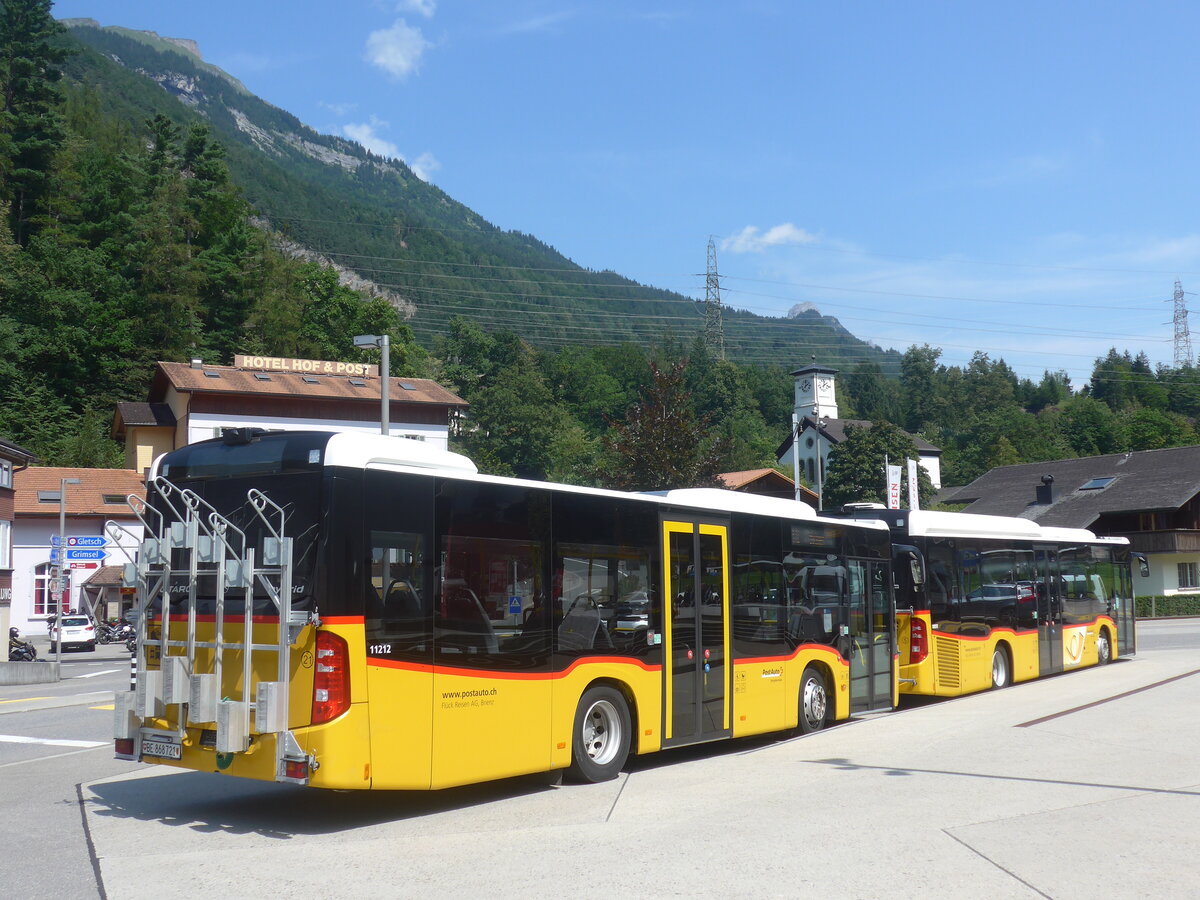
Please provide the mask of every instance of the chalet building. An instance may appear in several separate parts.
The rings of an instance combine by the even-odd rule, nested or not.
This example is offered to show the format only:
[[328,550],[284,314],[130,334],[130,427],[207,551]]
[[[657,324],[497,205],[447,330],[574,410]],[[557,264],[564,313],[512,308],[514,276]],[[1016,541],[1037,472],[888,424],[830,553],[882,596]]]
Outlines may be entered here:
[[[88,585],[93,577],[99,577],[106,566],[116,567],[131,561],[143,528],[126,501],[129,495],[145,499],[143,476],[133,470],[46,467],[25,467],[14,474],[14,519],[11,623],[26,633],[45,633],[45,620],[56,612],[53,548],[62,526],[68,545],[62,561],[68,579],[62,598],[62,611],[86,611],[103,619],[122,613],[120,588],[110,571],[97,584]],[[103,546],[73,548],[69,545],[71,538],[105,539]],[[106,533],[106,523],[117,523],[124,529],[115,536]],[[78,479],[78,483],[64,483],[63,479]]]
[[[189,363],[158,362],[147,401],[118,403],[110,433],[125,446],[127,467],[144,473],[158,455],[178,447],[219,436],[225,427],[256,427],[272,430],[307,430],[380,432],[381,382],[377,366],[355,363],[292,359],[243,355],[235,357],[233,366],[209,365],[196,358]],[[431,380],[411,378],[389,378],[389,433],[446,448],[452,423],[468,406],[460,397]]]
[[7,634],[11,618],[11,605],[14,594],[13,585],[14,558],[13,553],[15,505],[14,474],[27,467],[37,459],[33,454],[16,444],[0,439],[0,633]]
[[[774,469],[762,468],[737,472],[723,473],[718,476],[724,488],[741,492],[792,500],[797,499],[795,485],[791,478]],[[815,492],[801,484],[799,500],[816,508],[818,498]]]
[[1142,578],[1134,567],[1136,593],[1155,596],[1200,593],[1200,445],[998,467],[965,486],[947,491],[946,503],[967,503],[964,512],[1024,517],[1043,525],[1086,528],[1099,535],[1128,537],[1133,550],[1145,553],[1151,566],[1149,578]]
[[[795,453],[799,454],[799,472],[808,483],[819,486],[824,480],[830,451],[845,440],[847,428],[872,428],[871,421],[840,418],[835,392],[837,370],[810,364],[791,373],[795,380],[794,405],[795,429],[776,451],[779,464],[786,468],[795,468]],[[935,489],[941,488],[940,462],[942,450],[914,435],[910,435],[918,451],[920,465],[926,470]]]

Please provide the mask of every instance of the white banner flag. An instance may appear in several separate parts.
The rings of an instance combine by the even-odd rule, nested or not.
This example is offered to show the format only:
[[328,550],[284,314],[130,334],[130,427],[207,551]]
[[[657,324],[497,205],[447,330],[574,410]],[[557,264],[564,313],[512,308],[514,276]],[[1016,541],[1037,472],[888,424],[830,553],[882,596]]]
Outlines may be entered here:
[[917,460],[911,459],[907,459],[908,488],[909,510],[919,510],[919,501]]
[[887,507],[890,509],[899,509],[901,486],[901,466],[888,464],[886,467],[887,471]]

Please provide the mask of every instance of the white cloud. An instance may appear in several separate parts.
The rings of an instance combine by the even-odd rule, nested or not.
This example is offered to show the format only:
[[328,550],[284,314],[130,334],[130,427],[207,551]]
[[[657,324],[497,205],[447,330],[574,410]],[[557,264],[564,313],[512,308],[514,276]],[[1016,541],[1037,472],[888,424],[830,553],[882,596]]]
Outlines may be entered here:
[[410,162],[400,151],[397,145],[381,136],[378,132],[388,127],[389,123],[372,115],[366,123],[348,123],[342,127],[342,133],[376,155],[405,162],[416,176],[423,181],[429,182],[433,174],[441,168],[441,164],[431,152],[426,151]]
[[817,240],[815,236],[791,223],[782,223],[762,232],[755,226],[747,226],[740,232],[721,241],[721,249],[736,253],[759,253],[770,247],[789,245],[801,245],[813,243]]
[[396,5],[397,12],[412,12],[430,19],[436,11],[436,0],[401,0]]
[[342,129],[344,135],[356,141],[368,150],[377,155],[388,158],[402,158],[397,146],[376,133],[377,128],[386,128],[388,123],[372,116],[367,123],[351,123],[344,125]]
[[395,78],[403,79],[418,68],[424,51],[430,46],[419,29],[410,26],[400,18],[388,29],[374,31],[368,36],[366,46],[366,59],[371,63],[381,68]]
[[332,103],[318,100],[317,105],[332,112],[339,117],[344,116],[351,112],[357,107],[357,103],[353,102],[343,103]]
[[575,16],[574,11],[560,11],[516,22],[502,28],[500,33],[507,34],[532,33],[552,30],[557,25]]
[[1013,185],[1026,184],[1059,175],[1068,171],[1070,165],[1068,157],[1064,154],[1030,154],[1013,158],[995,165],[992,171],[982,176],[978,181],[979,185],[986,187],[1007,187]]
[[410,168],[417,177],[425,182],[429,182],[432,174],[441,168],[440,162],[429,152],[424,152],[409,164]]

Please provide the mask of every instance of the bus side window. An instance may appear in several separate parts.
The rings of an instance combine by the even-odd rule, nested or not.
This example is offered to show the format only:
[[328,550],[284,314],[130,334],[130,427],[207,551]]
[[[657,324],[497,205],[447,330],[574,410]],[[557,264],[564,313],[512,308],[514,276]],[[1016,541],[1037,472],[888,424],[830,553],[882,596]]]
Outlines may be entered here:
[[420,651],[428,648],[429,620],[432,613],[423,584],[424,577],[423,540],[420,534],[372,530],[371,535],[371,552],[365,609],[367,633],[373,645],[387,645],[393,652]]

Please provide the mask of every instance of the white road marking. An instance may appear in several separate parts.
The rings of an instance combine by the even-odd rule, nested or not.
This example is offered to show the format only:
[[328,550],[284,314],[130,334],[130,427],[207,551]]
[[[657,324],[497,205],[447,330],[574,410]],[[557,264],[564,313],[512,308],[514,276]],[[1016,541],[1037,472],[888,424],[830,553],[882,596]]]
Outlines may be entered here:
[[89,678],[112,673],[124,671],[123,669],[108,669],[100,671],[94,672],[81,675],[69,676],[71,678]]
[[110,742],[103,742],[61,739],[47,739],[10,735],[0,735],[0,742],[24,744],[34,744],[50,746],[92,748],[103,746]]

